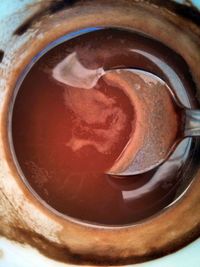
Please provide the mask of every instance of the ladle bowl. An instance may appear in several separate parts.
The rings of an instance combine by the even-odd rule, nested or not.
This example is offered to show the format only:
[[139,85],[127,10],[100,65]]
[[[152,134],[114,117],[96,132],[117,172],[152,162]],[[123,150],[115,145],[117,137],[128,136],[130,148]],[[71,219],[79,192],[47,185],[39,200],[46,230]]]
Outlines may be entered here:
[[151,73],[135,69],[120,69],[116,70],[111,70],[106,73],[104,77],[108,84],[114,85],[120,87],[128,95],[131,100],[135,114],[135,123],[134,130],[131,135],[129,141],[108,173],[117,177],[130,175],[134,175],[148,171],[156,167],[164,162],[174,150],[180,141],[187,137],[191,137],[200,136],[200,111],[198,110],[186,109],[181,103],[170,87],[162,79]]

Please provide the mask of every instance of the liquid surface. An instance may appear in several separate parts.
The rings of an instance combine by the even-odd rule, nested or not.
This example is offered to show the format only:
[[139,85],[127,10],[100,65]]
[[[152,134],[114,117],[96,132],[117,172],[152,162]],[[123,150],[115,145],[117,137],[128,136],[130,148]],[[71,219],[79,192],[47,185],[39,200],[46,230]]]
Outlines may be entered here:
[[[161,166],[149,172],[122,180],[118,180],[104,173],[106,169],[110,168],[125,146],[134,130],[135,114],[130,100],[124,92],[119,88],[109,85],[101,77],[97,84],[92,84],[93,89],[83,88],[76,83],[75,88],[72,80],[71,85],[67,85],[55,78],[55,68],[69,55],[76,53],[82,65],[86,68],[92,70],[124,67],[141,68],[156,74],[168,83],[185,106],[192,107],[192,82],[188,72],[188,79],[181,80],[187,72],[187,67],[178,55],[169,56],[172,51],[161,44],[138,34],[119,30],[109,29],[89,33],[75,38],[57,46],[42,56],[34,65],[23,81],[16,98],[13,110],[12,129],[14,150],[20,167],[28,182],[35,192],[52,207],[63,214],[88,222],[111,225],[117,225],[133,223],[148,217],[161,210],[172,202],[184,188],[182,184],[183,174],[188,167],[187,162],[191,149],[191,139],[186,139],[180,144],[169,159]],[[176,88],[173,83],[176,77]]]

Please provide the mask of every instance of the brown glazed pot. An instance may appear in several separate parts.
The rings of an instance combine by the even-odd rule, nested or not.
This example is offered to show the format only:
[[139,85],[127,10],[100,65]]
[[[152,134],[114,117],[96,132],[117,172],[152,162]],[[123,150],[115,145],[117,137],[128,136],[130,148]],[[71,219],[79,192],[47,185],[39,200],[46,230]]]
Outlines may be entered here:
[[[196,174],[195,178],[183,196],[162,213],[135,225],[116,227],[106,227],[88,224],[65,217],[51,210],[43,203],[36,198],[30,188],[21,178],[14,163],[10,149],[8,128],[9,108],[17,79],[24,68],[34,56],[52,41],[69,32],[93,26],[104,26],[123,27],[141,31],[165,43],[183,57],[189,66],[195,82],[200,85],[200,72],[198,67],[200,60],[200,29],[193,22],[175,14],[173,10],[169,11],[166,7],[156,5],[157,1],[111,0],[103,0],[91,1],[76,1],[74,5],[52,14],[48,15],[47,8],[37,16],[37,20],[29,21],[28,30],[14,39],[7,46],[0,70],[2,81],[0,93],[0,226],[0,234],[17,241],[27,243],[35,247],[48,256],[62,261],[83,264],[109,264],[113,265],[138,262],[161,256],[174,251],[197,237],[200,231],[200,169]],[[200,86],[196,96],[200,96]]]

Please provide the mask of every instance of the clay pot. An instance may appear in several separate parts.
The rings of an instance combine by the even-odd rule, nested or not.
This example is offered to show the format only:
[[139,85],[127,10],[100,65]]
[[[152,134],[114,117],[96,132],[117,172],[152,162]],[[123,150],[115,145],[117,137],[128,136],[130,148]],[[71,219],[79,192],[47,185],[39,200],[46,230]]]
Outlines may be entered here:
[[18,30],[15,37],[8,43],[0,69],[1,84],[0,93],[0,222],[1,226],[0,233],[12,239],[32,245],[48,256],[67,262],[98,264],[121,264],[138,262],[164,255],[173,251],[188,243],[198,236],[200,228],[200,171],[197,172],[193,181],[182,196],[176,202],[159,214],[138,224],[118,227],[108,227],[87,224],[71,218],[63,216],[47,207],[45,203],[39,201],[25,180],[21,178],[12,155],[9,139],[8,123],[10,107],[18,77],[32,58],[36,55],[50,43],[65,34],[89,27],[103,26],[122,27],[130,29],[134,29],[149,35],[165,43],[183,57],[189,66],[196,84],[200,84],[200,73],[198,68],[200,60],[200,30],[193,22],[175,14],[173,10],[169,11],[164,7],[142,1],[120,0],[100,0],[96,1],[79,1],[75,4],[48,16],[48,7],[51,3],[40,6],[47,11],[41,11],[37,16],[37,20],[30,20],[28,24]]

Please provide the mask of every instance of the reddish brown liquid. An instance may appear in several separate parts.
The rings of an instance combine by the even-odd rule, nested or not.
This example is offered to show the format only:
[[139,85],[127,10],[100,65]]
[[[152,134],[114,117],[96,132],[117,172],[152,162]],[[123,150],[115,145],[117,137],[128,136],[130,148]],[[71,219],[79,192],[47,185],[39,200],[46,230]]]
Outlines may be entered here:
[[[61,213],[86,221],[103,224],[111,224],[115,225],[131,223],[145,218],[164,208],[175,199],[181,181],[181,177],[190,149],[191,144],[190,140],[184,141],[174,153],[175,157],[179,154],[179,160],[166,162],[163,166],[147,173],[122,180],[117,180],[103,173],[110,168],[128,141],[134,126],[134,116],[132,106],[127,96],[118,88],[109,86],[101,79],[94,89],[89,90],[67,86],[56,81],[52,76],[52,69],[65,57],[73,51],[77,52],[82,63],[88,68],[105,67],[111,67],[115,68],[119,66],[145,67],[149,70],[157,72],[164,80],[166,72],[143,55],[135,54],[131,49],[144,50],[148,48],[151,53],[160,58],[168,49],[159,44],[154,48],[154,41],[139,35],[116,30],[103,30],[78,37],[60,45],[47,52],[32,68],[23,81],[16,98],[13,110],[12,128],[14,149],[20,166],[28,182],[38,195],[51,206]],[[184,85],[190,87],[189,81],[183,81],[188,84],[179,85],[177,93],[188,103],[188,91],[184,98]],[[184,75],[178,72],[178,76]],[[165,170],[170,166],[169,171]]]

